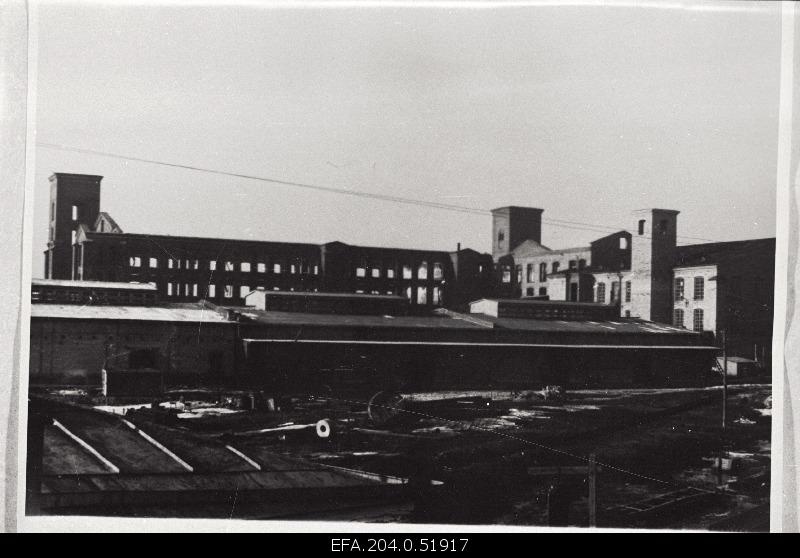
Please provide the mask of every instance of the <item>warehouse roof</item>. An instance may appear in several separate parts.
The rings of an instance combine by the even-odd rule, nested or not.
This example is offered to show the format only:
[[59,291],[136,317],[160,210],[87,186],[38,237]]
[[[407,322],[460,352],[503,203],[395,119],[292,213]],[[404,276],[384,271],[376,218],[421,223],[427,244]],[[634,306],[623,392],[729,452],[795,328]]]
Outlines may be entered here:
[[130,290],[137,290],[156,291],[158,287],[153,283],[119,282],[97,281],[71,280],[39,279],[31,279],[32,286],[55,287],[75,288],[86,289],[107,289]]
[[461,320],[439,315],[431,316],[394,316],[323,314],[256,310],[252,308],[237,308],[236,313],[259,323],[275,325],[299,325],[345,327],[382,327],[405,328],[446,328],[469,329],[484,329],[475,323],[465,320]]
[[207,322],[223,323],[229,321],[224,314],[201,304],[168,304],[156,306],[134,306],[55,304],[37,304],[31,304],[31,318],[67,319],[86,320],[132,320],[170,322]]

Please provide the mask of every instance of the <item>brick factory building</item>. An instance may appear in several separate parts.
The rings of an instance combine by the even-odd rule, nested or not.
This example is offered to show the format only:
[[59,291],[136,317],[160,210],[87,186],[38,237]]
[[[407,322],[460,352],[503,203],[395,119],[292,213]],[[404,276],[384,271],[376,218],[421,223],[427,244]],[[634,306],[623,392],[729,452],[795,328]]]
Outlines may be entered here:
[[677,246],[678,210],[650,209],[634,212],[632,233],[621,229],[596,240],[588,245],[554,250],[542,244],[542,209],[512,206],[492,210],[492,255],[458,247],[454,252],[358,246],[337,242],[311,244],[125,233],[109,215],[100,210],[100,176],[55,173],[52,177],[48,250],[45,254],[45,276],[50,279],[153,283],[162,300],[181,304],[206,300],[219,305],[240,306],[251,291],[342,293],[405,297],[411,314],[423,314],[437,307],[465,310],[470,302],[487,297],[545,299],[553,301],[592,302],[617,307],[618,316],[636,318],[694,330],[714,332],[718,339],[725,329],[731,354],[751,358],[768,367],[772,329],[775,238]]
[[45,253],[45,276],[49,279],[154,283],[163,299],[173,302],[193,302],[203,299],[227,305],[241,305],[246,294],[257,288],[280,291],[331,292],[405,296],[413,307],[462,306],[472,300],[488,295],[492,284],[492,260],[489,255],[458,247],[454,252],[358,246],[337,242],[311,244],[125,233],[111,217],[100,210],[100,176],[55,173],[51,178],[51,199],[48,249]]
[[699,244],[677,246],[677,211],[661,209],[640,210],[633,214],[634,232],[620,231],[591,242],[590,246],[553,250],[541,244],[541,210],[530,208],[501,208],[493,211],[494,260],[499,291],[506,297],[545,297],[551,300],[598,303],[615,306],[620,317],[638,318],[698,331],[713,331],[720,346],[722,331],[727,333],[729,354],[751,358],[766,367],[770,366],[774,293],[775,238]]

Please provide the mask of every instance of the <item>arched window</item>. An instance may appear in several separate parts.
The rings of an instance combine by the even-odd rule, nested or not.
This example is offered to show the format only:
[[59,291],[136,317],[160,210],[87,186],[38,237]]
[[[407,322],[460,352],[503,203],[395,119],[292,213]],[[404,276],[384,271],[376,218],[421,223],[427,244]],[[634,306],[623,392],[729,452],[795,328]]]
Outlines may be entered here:
[[544,263],[540,263],[539,272],[539,281],[542,282],[546,282],[547,280],[547,264],[543,262]]

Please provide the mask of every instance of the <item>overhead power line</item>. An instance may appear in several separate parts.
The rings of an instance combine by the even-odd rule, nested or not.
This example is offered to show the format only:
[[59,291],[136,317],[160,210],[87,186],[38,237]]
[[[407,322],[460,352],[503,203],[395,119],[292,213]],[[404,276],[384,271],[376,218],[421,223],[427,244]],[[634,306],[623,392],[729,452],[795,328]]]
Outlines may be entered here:
[[[423,207],[484,216],[490,216],[492,211],[467,206],[402,197],[363,191],[325,186],[282,179],[228,171],[145,158],[104,151],[38,141],[35,145],[46,148],[81,153],[193,171],[217,175],[276,184],[324,192]],[[610,232],[625,230],[625,227],[618,227],[573,221],[563,219],[543,218],[542,222],[555,227],[608,234]],[[721,242],[717,240],[698,237],[683,236],[679,235],[678,238],[706,242]]]

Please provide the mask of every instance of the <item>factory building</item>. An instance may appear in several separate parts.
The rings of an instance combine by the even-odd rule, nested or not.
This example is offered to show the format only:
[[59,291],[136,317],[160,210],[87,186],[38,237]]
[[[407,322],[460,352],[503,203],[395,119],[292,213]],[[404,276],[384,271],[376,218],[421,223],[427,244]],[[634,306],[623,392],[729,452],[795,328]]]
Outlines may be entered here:
[[405,296],[413,307],[463,306],[471,300],[489,294],[493,267],[490,255],[459,247],[454,252],[357,246],[336,242],[317,244],[188,237],[125,232],[107,213],[100,211],[100,176],[55,173],[51,178],[50,238],[45,256],[46,279],[153,283],[164,300],[172,302],[192,302],[207,300],[226,305],[241,305],[248,292],[258,289],[293,292],[346,292],[362,294]]
[[[632,217],[634,232],[620,231],[591,242],[589,246],[558,250],[551,249],[541,244],[541,209],[501,208],[493,211],[493,234],[497,238],[513,238],[515,243],[500,245],[496,242],[494,252],[496,276],[504,296],[523,298],[546,298],[552,301],[592,302],[614,306],[618,316],[671,324],[688,330],[714,332],[719,345],[724,330],[730,355],[750,358],[767,368],[770,364],[774,287],[775,238],[677,246],[678,210],[652,209],[636,211]],[[507,217],[510,213],[516,216],[516,221]],[[525,220],[533,220],[539,223],[521,223]],[[508,230],[516,226],[520,231]]]

